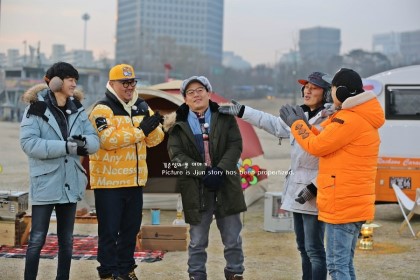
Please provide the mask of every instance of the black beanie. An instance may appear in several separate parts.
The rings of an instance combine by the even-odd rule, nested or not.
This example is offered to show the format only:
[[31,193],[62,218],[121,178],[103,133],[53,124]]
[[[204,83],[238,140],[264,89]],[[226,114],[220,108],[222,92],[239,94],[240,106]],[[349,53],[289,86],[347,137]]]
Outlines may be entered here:
[[342,68],[336,73],[335,73],[334,77],[331,82],[331,85],[337,87],[337,90],[335,95],[340,102],[344,102],[348,98],[356,95],[360,93],[364,92],[362,79],[358,73],[351,69],[346,68]]
[[363,87],[362,79],[358,73],[351,69],[345,68],[341,68],[335,75],[331,83],[332,85],[337,87],[342,86],[346,87],[348,91],[351,95],[356,95],[360,93],[364,92]]
[[79,78],[79,74],[77,70],[70,64],[65,62],[58,62],[54,64],[53,64],[46,72],[44,80],[45,80],[48,85],[49,81],[54,77],[58,77],[62,80],[66,78],[75,78],[77,81]]

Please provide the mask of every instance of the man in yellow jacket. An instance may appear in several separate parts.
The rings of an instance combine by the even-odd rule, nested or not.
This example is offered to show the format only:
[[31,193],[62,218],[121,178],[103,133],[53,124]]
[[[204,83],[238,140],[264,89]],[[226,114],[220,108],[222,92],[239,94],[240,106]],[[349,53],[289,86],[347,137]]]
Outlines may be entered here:
[[146,148],[156,146],[164,140],[164,134],[160,125],[161,117],[158,113],[154,114],[145,101],[139,97],[135,87],[137,82],[133,67],[126,64],[120,64],[115,66],[110,70],[104,98],[96,103],[89,117],[99,136],[100,148],[98,152],[90,156],[90,183],[95,195],[95,204],[98,222],[98,261],[101,265],[97,268],[101,279],[136,280],[134,254],[136,239],[141,224],[143,200],[143,188],[146,184],[148,172],[146,161]]
[[319,220],[326,222],[327,248],[327,268],[333,280],[344,280],[356,278],[353,264],[354,252],[361,226],[365,221],[374,219],[375,187],[375,181],[380,140],[378,129],[383,125],[385,120],[383,110],[374,93],[370,92],[364,92],[362,81],[358,73],[350,69],[342,68],[335,75],[331,82],[332,88],[332,97],[337,111],[320,125],[325,128],[320,132],[306,123],[300,107],[283,106],[280,111],[281,118],[291,127],[291,131],[300,145],[308,152],[319,157],[318,190],[317,203],[319,210]]

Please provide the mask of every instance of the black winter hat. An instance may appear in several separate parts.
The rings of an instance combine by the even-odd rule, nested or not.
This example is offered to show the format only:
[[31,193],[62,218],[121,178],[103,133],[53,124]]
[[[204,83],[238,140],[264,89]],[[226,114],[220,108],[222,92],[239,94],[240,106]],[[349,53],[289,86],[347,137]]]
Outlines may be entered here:
[[79,78],[79,74],[77,70],[70,64],[65,62],[58,62],[54,64],[47,70],[44,79],[48,85],[50,81],[53,77],[58,77],[62,80],[66,78],[75,78],[77,81]]
[[364,92],[362,79],[358,73],[351,69],[345,68],[341,68],[334,76],[332,79],[331,76],[323,76],[322,79],[326,81],[331,83],[331,85],[337,87],[336,93],[336,97],[340,102],[344,102],[348,98]]
[[341,68],[335,75],[331,83],[332,85],[337,87],[342,86],[346,87],[351,94],[354,95],[364,92],[362,79],[358,73],[351,69],[345,68]]

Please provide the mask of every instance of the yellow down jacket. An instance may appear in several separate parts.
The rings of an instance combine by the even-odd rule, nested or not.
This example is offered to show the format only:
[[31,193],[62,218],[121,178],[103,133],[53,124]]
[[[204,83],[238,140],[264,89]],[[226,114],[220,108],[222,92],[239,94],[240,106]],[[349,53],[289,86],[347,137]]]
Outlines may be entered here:
[[146,161],[146,147],[152,147],[157,145],[163,141],[164,137],[164,133],[160,126],[153,131],[146,137],[143,132],[138,126],[147,113],[153,116],[153,112],[148,106],[146,102],[135,94],[133,100],[125,107],[109,89],[108,89],[105,94],[105,98],[99,101],[94,107],[89,116],[90,121],[96,129],[100,140],[100,148],[98,152],[90,156],[90,182],[92,189],[130,187],[145,186],[148,177],[148,173]]

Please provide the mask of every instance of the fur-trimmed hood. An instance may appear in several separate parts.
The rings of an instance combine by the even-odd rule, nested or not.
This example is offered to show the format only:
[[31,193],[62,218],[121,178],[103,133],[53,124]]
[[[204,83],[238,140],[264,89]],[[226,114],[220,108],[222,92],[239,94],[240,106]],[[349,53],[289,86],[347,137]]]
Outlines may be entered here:
[[[42,83],[34,86],[28,89],[22,96],[22,101],[26,103],[31,104],[37,101],[39,101],[39,96],[38,94],[46,89],[50,89],[49,88],[47,84]],[[74,92],[74,99],[75,99],[81,102],[82,101],[84,97],[84,93],[77,89]]]
[[169,114],[163,116],[164,121],[163,122],[163,129],[166,133],[167,132],[175,125],[176,119],[176,112],[173,112]]
[[371,91],[366,91],[364,92],[348,98],[342,103],[341,108],[342,109],[349,109],[364,103],[372,99],[376,98],[376,95]]
[[370,91],[366,91],[355,96],[347,98],[343,103],[341,109],[351,111],[356,113],[370,123],[374,128],[378,129],[383,125],[385,121],[384,112],[381,105],[379,103],[375,94]]
[[[186,121],[188,116],[189,110],[189,108],[184,102],[176,111],[171,113],[164,116],[163,128],[165,132],[167,132],[174,126],[177,121]],[[210,100],[209,103],[209,107],[212,113],[213,112],[218,112],[219,105],[217,103]]]

